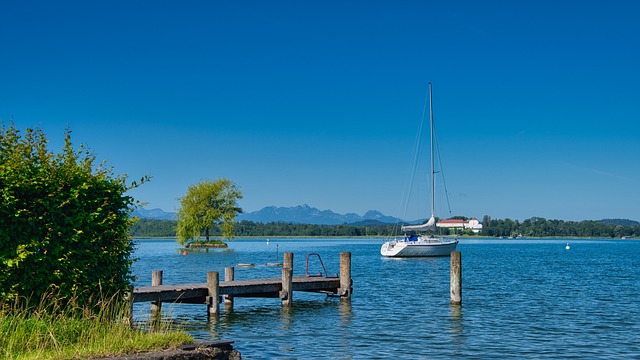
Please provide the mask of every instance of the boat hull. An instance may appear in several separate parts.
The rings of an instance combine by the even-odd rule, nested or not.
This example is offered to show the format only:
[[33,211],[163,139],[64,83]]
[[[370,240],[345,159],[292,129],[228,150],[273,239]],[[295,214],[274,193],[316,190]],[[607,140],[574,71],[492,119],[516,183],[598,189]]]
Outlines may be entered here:
[[458,239],[426,238],[422,238],[422,237],[417,240],[397,240],[386,242],[381,246],[381,255],[389,257],[439,257],[450,256],[451,252],[455,250],[458,243]]

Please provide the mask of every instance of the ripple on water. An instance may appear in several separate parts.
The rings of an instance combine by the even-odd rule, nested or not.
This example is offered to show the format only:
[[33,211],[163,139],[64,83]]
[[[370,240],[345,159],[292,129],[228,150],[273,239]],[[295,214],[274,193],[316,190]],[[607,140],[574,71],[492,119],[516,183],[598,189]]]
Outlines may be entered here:
[[[206,322],[206,307],[191,305],[164,306],[163,311],[199,339],[232,339],[245,359],[323,359],[414,358],[418,359],[481,358],[640,358],[640,304],[638,296],[640,288],[640,241],[574,241],[569,252],[565,250],[566,240],[553,240],[516,242],[463,240],[459,246],[463,256],[463,306],[449,306],[449,259],[384,259],[379,254],[380,240],[271,240],[268,246],[260,240],[234,242],[228,251],[181,256],[174,242],[141,242],[136,255],[141,259],[133,268],[140,284],[149,284],[151,270],[164,269],[165,283],[204,282],[206,270],[224,272],[224,267],[243,262],[257,264],[253,269],[236,269],[236,278],[280,277],[280,270],[262,265],[275,259],[274,244],[278,244],[280,256],[285,251],[294,251],[294,273],[304,272],[306,253],[319,252],[329,273],[338,273],[339,252],[352,251],[353,298],[350,303],[316,294],[294,294],[294,306],[288,310],[281,309],[279,299],[236,299],[234,312],[223,312],[215,322]],[[136,317],[142,319],[148,314],[148,304],[135,304]]]

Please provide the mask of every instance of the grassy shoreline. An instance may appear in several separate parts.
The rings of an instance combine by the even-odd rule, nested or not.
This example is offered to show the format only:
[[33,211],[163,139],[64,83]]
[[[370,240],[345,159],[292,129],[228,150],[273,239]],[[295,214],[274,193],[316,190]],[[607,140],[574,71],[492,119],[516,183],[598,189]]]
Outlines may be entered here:
[[129,323],[130,308],[128,303],[124,302],[113,307],[109,304],[104,304],[98,309],[84,309],[71,306],[58,306],[55,299],[44,299],[37,308],[23,308],[18,305],[11,306],[0,304],[0,358],[16,360],[47,359],[71,359],[105,357],[176,348],[181,345],[192,344],[196,341],[192,336],[168,325],[162,324],[153,331],[147,331],[131,327]]

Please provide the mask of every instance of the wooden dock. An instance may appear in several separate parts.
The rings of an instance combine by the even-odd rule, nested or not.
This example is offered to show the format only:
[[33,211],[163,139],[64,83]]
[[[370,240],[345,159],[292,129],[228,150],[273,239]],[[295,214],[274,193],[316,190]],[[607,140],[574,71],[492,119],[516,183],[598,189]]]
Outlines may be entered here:
[[338,296],[343,300],[350,300],[352,291],[351,270],[351,253],[343,251],[340,255],[340,277],[321,276],[293,276],[293,253],[285,253],[282,271],[282,278],[272,278],[248,280],[234,280],[234,267],[225,268],[225,281],[220,282],[218,272],[207,272],[207,283],[168,285],[162,285],[162,271],[154,271],[152,278],[152,286],[136,287],[132,294],[132,302],[152,302],[152,316],[159,316],[162,302],[197,304],[207,304],[209,315],[219,313],[219,304],[224,301],[225,309],[233,309],[233,298],[253,297],[280,298],[283,306],[292,306],[293,291],[314,292]]

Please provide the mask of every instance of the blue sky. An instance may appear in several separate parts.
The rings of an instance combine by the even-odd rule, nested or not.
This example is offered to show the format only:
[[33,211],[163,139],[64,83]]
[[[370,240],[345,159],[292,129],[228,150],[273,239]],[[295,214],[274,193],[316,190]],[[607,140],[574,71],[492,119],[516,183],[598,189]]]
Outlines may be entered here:
[[[66,126],[71,127],[73,142],[87,144],[101,160],[105,160],[132,180],[151,174],[153,180],[130,193],[149,207],[174,211],[188,186],[206,178],[226,177],[236,182],[245,195],[240,204],[248,212],[270,205],[289,206],[304,204],[343,213],[375,209],[392,216],[404,216],[402,200],[410,172],[411,157],[428,82],[432,82],[439,141],[453,215],[522,219],[537,217],[570,220],[625,218],[640,220],[640,21],[640,2],[630,1],[193,1],[4,1],[0,5],[0,46],[0,120],[12,120],[18,128],[43,127],[55,152],[60,148]],[[408,208],[407,218],[416,219],[428,211],[425,205]]]

